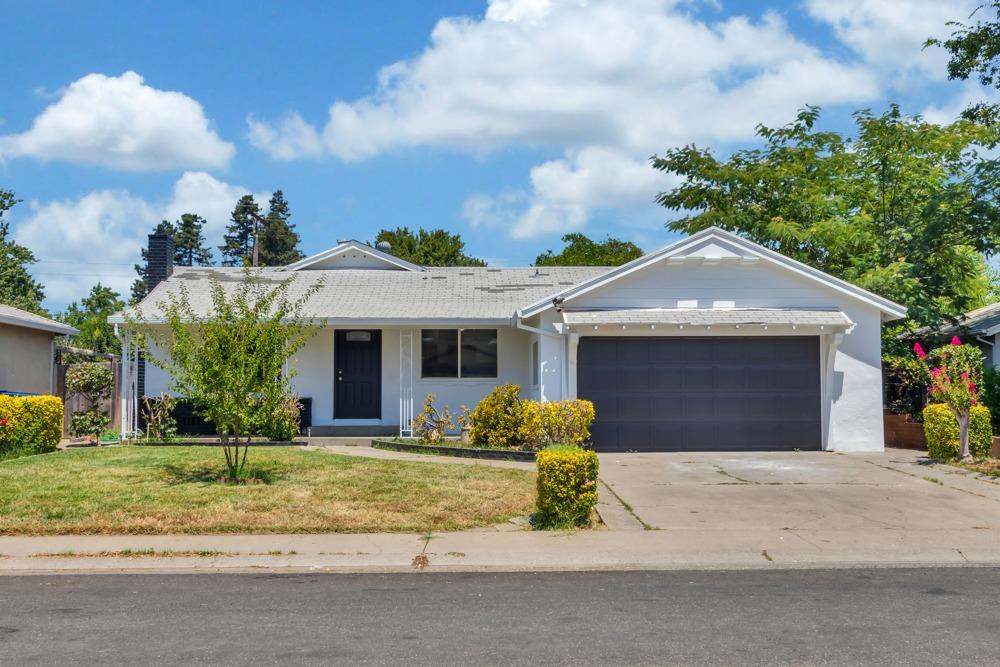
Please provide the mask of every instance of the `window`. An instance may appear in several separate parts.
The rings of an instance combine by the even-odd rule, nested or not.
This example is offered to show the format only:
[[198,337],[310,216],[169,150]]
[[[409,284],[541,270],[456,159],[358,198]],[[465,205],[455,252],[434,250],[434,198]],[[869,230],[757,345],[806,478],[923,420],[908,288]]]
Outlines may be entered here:
[[492,378],[497,377],[497,330],[464,330],[460,332],[461,342],[461,353],[460,357],[461,369],[461,378]]
[[422,378],[451,378],[458,377],[458,330],[422,330],[421,360]]
[[539,345],[539,341],[533,341],[531,347],[531,380],[532,386],[538,386],[540,383],[540,366]]
[[421,331],[421,377],[426,378],[497,378],[497,350],[498,333],[496,329],[482,330],[426,329]]

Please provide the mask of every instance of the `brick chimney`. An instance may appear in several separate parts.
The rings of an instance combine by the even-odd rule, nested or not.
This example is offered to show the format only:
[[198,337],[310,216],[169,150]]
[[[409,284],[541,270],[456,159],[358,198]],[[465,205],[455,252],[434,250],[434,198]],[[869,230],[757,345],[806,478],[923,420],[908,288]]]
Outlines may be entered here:
[[148,235],[147,263],[147,294],[161,282],[171,276],[173,269],[174,244],[172,234],[156,233]]

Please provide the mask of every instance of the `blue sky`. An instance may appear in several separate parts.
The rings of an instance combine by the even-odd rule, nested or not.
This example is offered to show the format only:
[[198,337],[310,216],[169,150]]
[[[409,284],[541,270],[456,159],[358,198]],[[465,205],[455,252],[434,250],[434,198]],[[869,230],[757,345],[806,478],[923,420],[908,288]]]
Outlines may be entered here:
[[804,0],[800,2],[712,2],[656,0],[517,0],[406,2],[35,2],[5,3],[5,24],[12,27],[0,42],[0,114],[0,184],[24,200],[10,215],[16,237],[40,257],[34,273],[47,285],[48,307],[58,310],[100,281],[126,291],[144,237],[157,220],[190,211],[209,218],[209,242],[217,244],[234,200],[247,191],[264,198],[276,187],[285,190],[306,253],[319,252],[345,237],[370,240],[382,226],[441,227],[462,233],[472,253],[499,265],[527,264],[569,231],[624,237],[650,250],[672,239],[662,226],[668,215],[652,201],[672,180],[648,168],[649,155],[692,141],[724,153],[752,142],[755,123],[783,124],[804,104],[822,104],[829,127],[847,128],[851,110],[899,101],[905,109],[943,122],[983,92],[970,85],[945,81],[943,54],[920,49],[926,36],[946,33],[945,20],[965,18],[974,5],[963,0]]

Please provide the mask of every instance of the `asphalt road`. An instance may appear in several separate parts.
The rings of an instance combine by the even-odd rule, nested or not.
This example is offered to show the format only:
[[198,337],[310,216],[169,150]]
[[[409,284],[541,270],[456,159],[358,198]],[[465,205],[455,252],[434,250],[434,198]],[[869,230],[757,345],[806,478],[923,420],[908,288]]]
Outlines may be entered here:
[[289,575],[266,574],[112,575],[0,577],[0,663],[5,665],[274,664],[603,664],[944,664],[1000,664],[1000,569],[966,569],[691,572],[542,573],[534,574]]

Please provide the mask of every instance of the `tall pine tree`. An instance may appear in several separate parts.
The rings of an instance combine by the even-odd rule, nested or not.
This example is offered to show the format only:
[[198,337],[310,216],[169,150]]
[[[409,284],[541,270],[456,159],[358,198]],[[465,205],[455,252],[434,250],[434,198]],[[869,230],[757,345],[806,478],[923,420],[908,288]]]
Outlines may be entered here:
[[289,222],[290,210],[281,190],[275,190],[269,202],[269,211],[259,239],[259,265],[264,266],[282,266],[296,262],[304,257],[303,253],[297,248],[301,237],[295,232],[294,225]]
[[252,259],[254,236],[254,220],[250,213],[260,215],[260,209],[252,195],[247,194],[241,197],[233,210],[223,238],[223,243],[219,248],[224,266],[240,266],[251,265]]
[[206,222],[202,217],[196,214],[186,213],[181,216],[180,220],[173,225],[174,230],[173,235],[175,248],[174,257],[174,264],[180,266],[209,265],[212,259],[212,250],[205,245],[205,239],[203,229]]

